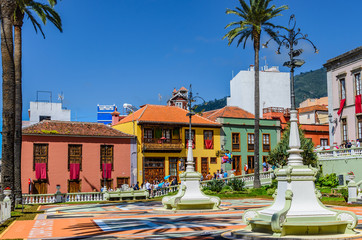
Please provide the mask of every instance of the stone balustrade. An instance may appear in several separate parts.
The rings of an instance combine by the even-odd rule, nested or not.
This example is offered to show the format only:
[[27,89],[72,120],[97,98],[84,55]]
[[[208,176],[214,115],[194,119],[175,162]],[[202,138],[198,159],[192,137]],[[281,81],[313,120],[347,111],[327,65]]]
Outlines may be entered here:
[[0,222],[1,224],[11,217],[11,199],[9,197],[10,193],[11,195],[11,190],[4,190],[5,197],[3,201],[0,201]]
[[66,193],[65,196],[65,202],[88,202],[99,201],[103,201],[104,199],[104,194],[100,192],[81,192],[77,193]]
[[[60,198],[59,202],[83,202],[102,201],[104,200],[103,193],[99,192],[81,192],[77,193],[70,193],[60,194]],[[56,203],[57,201],[57,196],[58,194],[23,194],[23,204],[47,204]]]
[[23,194],[23,204],[44,204],[55,203],[55,194]]
[[349,148],[338,149],[326,150],[320,150],[316,151],[317,157],[318,155],[318,160],[324,160],[340,158],[342,159],[358,157],[362,157],[362,147],[353,147]]

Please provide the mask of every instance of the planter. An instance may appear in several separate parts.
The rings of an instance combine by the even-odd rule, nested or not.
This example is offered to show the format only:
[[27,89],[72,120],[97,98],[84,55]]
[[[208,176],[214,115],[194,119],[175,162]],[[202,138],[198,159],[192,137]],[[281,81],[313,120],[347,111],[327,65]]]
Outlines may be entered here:
[[12,191],[10,190],[4,190],[3,193],[7,196],[11,195]]

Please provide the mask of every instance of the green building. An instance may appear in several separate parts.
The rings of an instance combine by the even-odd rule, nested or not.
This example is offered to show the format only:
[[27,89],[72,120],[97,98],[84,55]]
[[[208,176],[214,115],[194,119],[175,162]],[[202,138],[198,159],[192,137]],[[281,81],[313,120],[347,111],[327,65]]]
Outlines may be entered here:
[[[254,173],[254,115],[238,107],[227,106],[220,109],[204,112],[202,116],[211,120],[222,124],[221,135],[220,141],[222,150],[219,155],[221,158],[224,154],[224,152],[231,152],[233,156],[233,160],[232,163],[227,163],[221,164],[221,168],[229,172],[235,169],[235,175],[239,175],[244,174],[244,167],[246,163],[248,166],[248,173]],[[281,133],[280,135],[281,128],[279,120],[260,119],[260,171],[263,171],[263,167],[262,163],[267,160],[270,150],[275,147],[280,140]]]

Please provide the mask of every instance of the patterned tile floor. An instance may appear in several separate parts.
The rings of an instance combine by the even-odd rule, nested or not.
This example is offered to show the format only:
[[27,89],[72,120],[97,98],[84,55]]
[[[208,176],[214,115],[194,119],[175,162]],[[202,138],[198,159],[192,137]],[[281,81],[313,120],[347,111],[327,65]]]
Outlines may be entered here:
[[[153,210],[161,207],[161,202],[144,202],[109,204],[65,205],[42,206],[41,209],[47,211],[43,214],[39,214],[35,220],[21,221],[15,221],[0,237],[0,239],[17,239],[21,238],[26,239],[224,239],[219,235],[226,231],[241,228],[245,226],[241,220],[242,213],[247,209],[270,205],[271,201],[260,199],[244,199],[240,200],[226,200],[222,202],[222,207],[228,210],[217,212],[191,213],[178,213],[172,214],[158,213]],[[360,222],[360,227],[362,230],[362,207],[348,207],[347,209],[353,211],[359,216]]]

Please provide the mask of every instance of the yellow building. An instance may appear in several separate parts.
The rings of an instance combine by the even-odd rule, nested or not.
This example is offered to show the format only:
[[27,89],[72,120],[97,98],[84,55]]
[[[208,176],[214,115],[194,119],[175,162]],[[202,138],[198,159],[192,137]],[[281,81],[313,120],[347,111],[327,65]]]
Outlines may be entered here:
[[[121,120],[112,127],[126,133],[132,134],[137,136],[137,178],[140,183],[146,181],[161,180],[166,176],[176,177],[186,169],[188,130],[189,119],[186,115],[188,111],[174,106],[146,105],[140,109]],[[216,156],[216,152],[220,150],[220,133],[221,125],[195,114],[192,118],[192,131],[194,147],[193,152],[195,163],[195,170],[203,174],[204,178],[209,172],[212,174],[221,168],[221,159]]]

